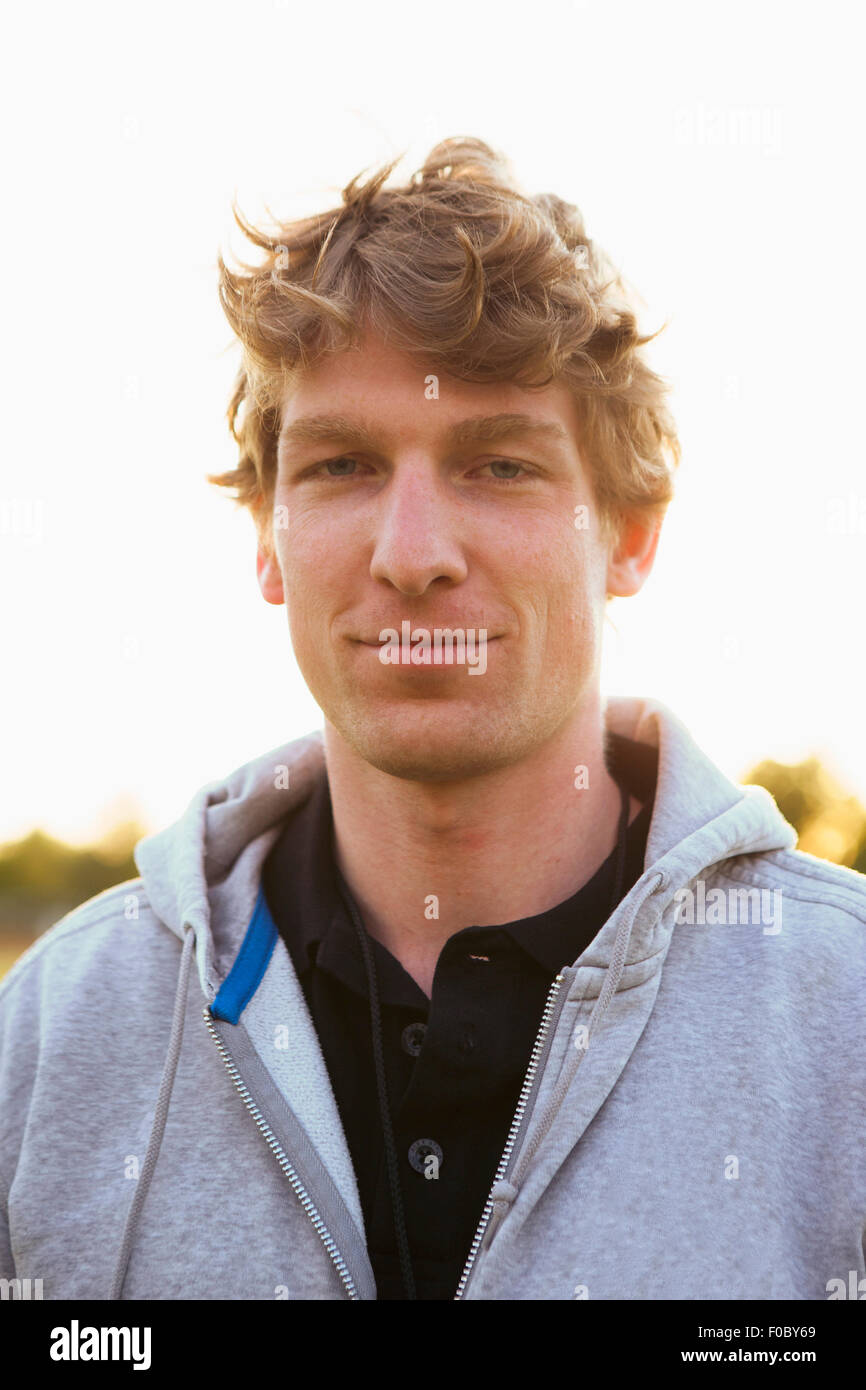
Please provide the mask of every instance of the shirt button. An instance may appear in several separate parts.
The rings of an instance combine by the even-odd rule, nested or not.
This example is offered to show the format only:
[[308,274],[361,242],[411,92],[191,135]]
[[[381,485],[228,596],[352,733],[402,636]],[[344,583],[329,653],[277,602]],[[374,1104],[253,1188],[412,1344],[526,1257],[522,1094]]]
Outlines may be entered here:
[[472,1023],[465,1025],[458,1042],[459,1051],[464,1054],[467,1054],[474,1050],[476,1043],[476,1030]]
[[413,1142],[408,1151],[408,1157],[411,1165],[415,1171],[429,1178],[437,1178],[443,1159],[443,1150],[436,1141],[429,1139],[420,1139]]
[[403,1050],[411,1056],[418,1056],[421,1050],[427,1027],[424,1022],[417,1022],[409,1025],[402,1031],[401,1043]]

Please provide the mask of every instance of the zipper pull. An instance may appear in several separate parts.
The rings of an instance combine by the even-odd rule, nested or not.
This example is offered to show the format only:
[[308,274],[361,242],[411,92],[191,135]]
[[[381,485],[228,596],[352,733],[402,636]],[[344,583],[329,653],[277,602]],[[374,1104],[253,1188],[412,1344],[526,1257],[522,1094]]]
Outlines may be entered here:
[[492,1204],[492,1210],[481,1245],[481,1250],[486,1251],[492,1242],[495,1233],[517,1196],[519,1190],[506,1180],[497,1181],[488,1197]]

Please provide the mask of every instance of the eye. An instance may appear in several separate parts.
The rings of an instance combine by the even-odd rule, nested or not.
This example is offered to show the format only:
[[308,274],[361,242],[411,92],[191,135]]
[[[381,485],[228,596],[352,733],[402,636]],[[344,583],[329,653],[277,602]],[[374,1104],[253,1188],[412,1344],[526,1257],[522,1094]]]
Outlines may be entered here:
[[[328,460],[319,468],[327,470],[328,475],[332,477],[344,477],[351,476],[354,470],[357,460],[350,456],[340,456],[337,458]],[[352,467],[345,467],[349,465]]]
[[[343,455],[324,461],[312,470],[314,474],[336,480],[359,476],[358,459],[354,456]],[[527,469],[524,465],[508,459],[493,459],[480,467],[493,469],[493,480],[502,484],[522,481],[524,477],[531,477],[531,470]]]
[[[520,474],[528,475],[529,471],[521,464],[504,458],[490,461],[482,467],[490,467],[494,472],[495,481],[506,483],[520,481]],[[504,472],[498,472],[494,470],[505,470]]]

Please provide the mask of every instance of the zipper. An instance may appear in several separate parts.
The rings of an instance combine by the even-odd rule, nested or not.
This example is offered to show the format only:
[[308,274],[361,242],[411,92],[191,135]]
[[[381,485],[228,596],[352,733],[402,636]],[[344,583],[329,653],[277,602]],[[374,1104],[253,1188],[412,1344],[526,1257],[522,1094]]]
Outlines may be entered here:
[[224,1043],[216,1031],[208,1006],[204,1006],[202,1013],[203,1019],[231,1078],[246,1107],[279,1163],[335,1266],[350,1299],[358,1301],[360,1296],[343,1257],[297,1173],[243,1080]]
[[501,1158],[460,1280],[455,1295],[455,1301],[462,1299],[493,1210],[493,1192],[500,1181],[504,1178],[520,1131],[529,1118],[531,1107],[527,1110],[528,1100],[536,1079],[540,1082],[539,1065],[542,1053],[548,1051],[552,1040],[549,1035],[554,1013],[558,1014],[562,1007],[562,1000],[557,1008],[558,995],[564,978],[563,973],[558,973],[549,992],[524,1081],[503,1154]]

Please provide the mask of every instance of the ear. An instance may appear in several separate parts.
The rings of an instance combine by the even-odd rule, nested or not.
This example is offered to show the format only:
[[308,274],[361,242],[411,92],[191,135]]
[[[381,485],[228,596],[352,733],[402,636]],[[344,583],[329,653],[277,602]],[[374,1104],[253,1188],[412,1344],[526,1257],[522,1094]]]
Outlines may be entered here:
[[612,542],[607,571],[607,596],[632,596],[641,590],[652,568],[660,535],[663,518],[643,518],[634,513],[622,517],[617,538]]
[[265,600],[271,604],[280,605],[285,601],[284,597],[282,576],[275,555],[259,546],[256,559],[256,569],[259,586]]

